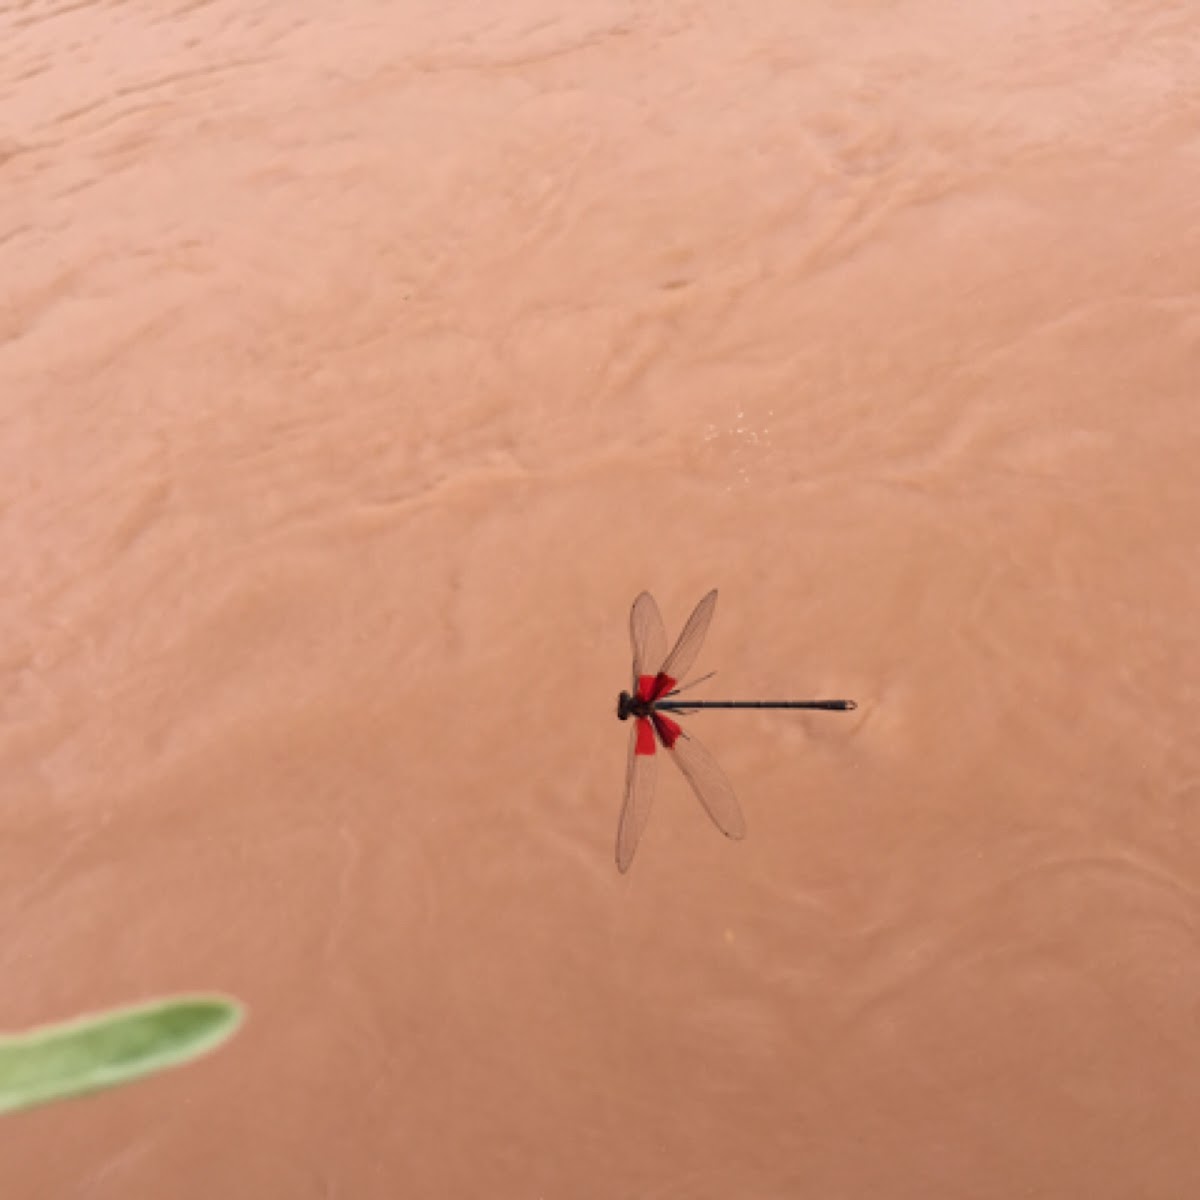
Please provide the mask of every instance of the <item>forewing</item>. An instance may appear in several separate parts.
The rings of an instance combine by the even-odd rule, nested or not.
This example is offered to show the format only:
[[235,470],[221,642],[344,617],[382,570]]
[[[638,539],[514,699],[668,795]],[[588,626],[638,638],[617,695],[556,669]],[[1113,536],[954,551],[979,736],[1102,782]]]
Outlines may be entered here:
[[685,732],[675,742],[673,746],[666,751],[678,765],[711,819],[726,836],[735,839],[744,838],[746,831],[746,824],[732,786],[713,758],[695,737]]
[[713,616],[717,599],[717,590],[713,589],[699,602],[685,626],[669,656],[658,670],[675,680],[683,680],[699,653]]
[[633,692],[637,693],[639,677],[643,675],[657,675],[667,654],[666,635],[661,615],[654,598],[647,592],[642,592],[636,599],[632,608],[630,622],[631,643],[633,654]]
[[619,871],[623,873],[628,870],[648,819],[654,794],[656,754],[637,754],[640,721],[635,719],[631,726],[628,756],[625,795],[619,821],[616,848],[616,859]]

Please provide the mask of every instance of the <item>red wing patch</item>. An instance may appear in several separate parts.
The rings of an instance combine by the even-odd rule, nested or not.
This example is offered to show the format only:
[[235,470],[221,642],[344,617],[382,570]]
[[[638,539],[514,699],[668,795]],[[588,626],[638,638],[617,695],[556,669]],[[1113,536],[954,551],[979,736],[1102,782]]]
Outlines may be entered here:
[[635,754],[639,756],[653,755],[656,751],[654,730],[649,719],[639,717],[636,722],[637,728],[635,750]]

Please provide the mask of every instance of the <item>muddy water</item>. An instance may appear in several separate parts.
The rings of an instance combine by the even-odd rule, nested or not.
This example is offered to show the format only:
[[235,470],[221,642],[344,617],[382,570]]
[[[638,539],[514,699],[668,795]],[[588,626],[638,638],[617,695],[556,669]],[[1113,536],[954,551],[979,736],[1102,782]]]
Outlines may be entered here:
[[[0,1028],[175,989],[218,988],[245,998],[253,1019],[238,1041],[208,1062],[123,1092],[8,1120],[0,1132],[5,1197],[956,1197],[1190,1197],[1200,1189],[1200,566],[1200,296],[1200,20],[1170,2],[845,6],[432,5],[117,5],[12,6],[0,19],[0,721]],[[644,586],[656,592],[672,632],[709,586],[722,597],[698,670],[718,669],[707,696],[855,696],[856,714],[703,714],[690,720],[736,785],[750,830],[744,843],[723,840],[677,777],[665,776],[632,872],[618,877],[612,857],[627,741],[611,710],[628,673],[627,605]]]

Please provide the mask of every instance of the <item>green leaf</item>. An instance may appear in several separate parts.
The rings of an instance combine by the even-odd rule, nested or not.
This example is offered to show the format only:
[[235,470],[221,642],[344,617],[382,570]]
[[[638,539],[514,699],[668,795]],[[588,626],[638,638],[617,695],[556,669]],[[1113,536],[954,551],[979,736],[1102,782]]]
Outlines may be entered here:
[[25,1033],[0,1037],[0,1114],[52,1100],[70,1097],[121,1084],[194,1059],[222,1044],[240,1025],[244,1011],[238,1002],[221,996],[178,996],[93,1014],[65,1023],[40,1027]]

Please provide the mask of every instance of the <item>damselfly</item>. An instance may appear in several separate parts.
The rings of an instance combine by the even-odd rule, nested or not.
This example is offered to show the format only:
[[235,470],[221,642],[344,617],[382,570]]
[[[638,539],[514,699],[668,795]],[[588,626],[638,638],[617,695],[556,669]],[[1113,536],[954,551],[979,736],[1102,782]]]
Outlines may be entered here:
[[677,685],[697,658],[715,610],[717,595],[715,588],[698,603],[669,655],[666,650],[666,633],[657,604],[647,591],[639,595],[632,606],[630,627],[633,656],[632,692],[620,692],[616,713],[620,720],[634,719],[629,745],[625,794],[619,824],[616,849],[617,866],[622,873],[629,868],[649,815],[653,799],[656,755],[658,744],[675,761],[711,819],[728,838],[741,839],[745,834],[745,823],[735,794],[723,772],[697,739],[666,713],[688,714],[704,709],[805,709],[849,711],[858,707],[853,700],[763,701],[693,701],[676,699],[685,688]]

